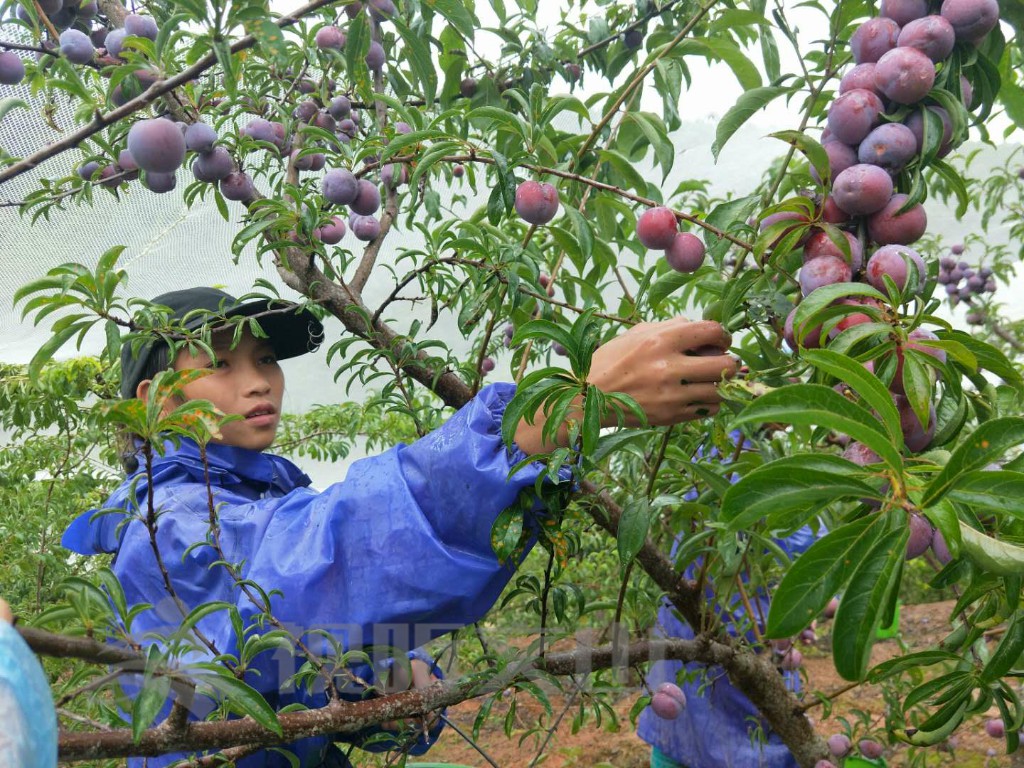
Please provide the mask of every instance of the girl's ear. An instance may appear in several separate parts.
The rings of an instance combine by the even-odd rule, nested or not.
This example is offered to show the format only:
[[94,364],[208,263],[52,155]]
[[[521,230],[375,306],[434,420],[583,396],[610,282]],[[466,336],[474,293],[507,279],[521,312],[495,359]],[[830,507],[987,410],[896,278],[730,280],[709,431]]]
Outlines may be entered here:
[[136,397],[144,401],[148,398],[148,393],[151,383],[150,378],[142,381],[137,385],[136,392]]

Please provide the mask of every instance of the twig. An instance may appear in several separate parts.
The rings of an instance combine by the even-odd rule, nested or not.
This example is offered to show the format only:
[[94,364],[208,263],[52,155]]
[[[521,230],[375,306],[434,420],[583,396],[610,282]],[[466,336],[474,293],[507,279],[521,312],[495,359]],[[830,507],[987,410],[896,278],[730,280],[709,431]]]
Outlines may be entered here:
[[465,733],[454,723],[446,716],[442,714],[439,719],[461,737],[494,768],[500,768],[496,762],[467,734]]
[[579,51],[576,58],[581,59],[594,51],[606,46],[620,38],[625,33],[643,26],[650,20],[669,10],[681,0],[670,0],[659,8],[655,8],[618,32],[603,39]]

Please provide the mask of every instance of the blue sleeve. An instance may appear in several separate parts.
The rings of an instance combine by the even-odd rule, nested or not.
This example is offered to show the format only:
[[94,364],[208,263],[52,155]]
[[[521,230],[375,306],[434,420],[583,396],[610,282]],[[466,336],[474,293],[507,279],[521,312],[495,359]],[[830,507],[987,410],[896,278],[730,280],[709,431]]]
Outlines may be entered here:
[[[546,469],[540,464],[529,465],[510,479],[509,470],[524,454],[507,450],[500,437],[501,416],[515,389],[510,385],[489,386],[437,430],[409,446],[400,446],[352,465],[347,478],[319,493],[301,487],[282,497],[253,500],[216,488],[221,545],[229,562],[240,563],[244,577],[271,591],[272,614],[299,634],[323,629],[349,649],[384,645],[408,651],[485,615],[513,573],[513,564],[498,562],[491,548],[490,531],[495,518]],[[158,539],[161,555],[178,595],[189,608],[219,599],[236,605],[248,626],[257,610],[233,583],[211,546],[194,545],[209,538],[207,491],[202,484],[188,483],[157,488],[158,501],[167,512],[159,518]],[[129,603],[150,602],[158,609],[138,618],[134,630],[170,632],[181,618],[168,599],[144,525],[133,521],[113,566],[125,586]],[[205,617],[198,625],[223,653],[235,650],[234,633],[225,611]]]

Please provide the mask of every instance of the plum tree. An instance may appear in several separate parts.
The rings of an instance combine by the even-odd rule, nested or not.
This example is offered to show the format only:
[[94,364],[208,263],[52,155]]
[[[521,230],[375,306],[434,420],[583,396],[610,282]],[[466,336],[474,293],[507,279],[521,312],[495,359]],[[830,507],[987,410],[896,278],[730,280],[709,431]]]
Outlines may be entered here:
[[637,218],[636,227],[637,239],[648,249],[667,249],[672,245],[678,232],[678,223],[675,213],[665,206],[656,206],[646,210]]
[[142,170],[154,173],[172,173],[183,163],[186,150],[186,140],[180,128],[171,121],[163,117],[136,122],[128,132],[127,147],[135,161]]
[[[934,562],[900,563],[927,543],[936,548],[928,517],[946,530],[975,525],[965,500],[979,485],[968,475],[986,440],[1005,451],[1022,411],[1013,325],[1004,327],[989,282],[1011,275],[1012,263],[982,222],[967,240],[972,256],[940,262],[941,294],[984,323],[971,336],[955,309],[951,327],[932,333],[935,299],[918,283],[940,251],[920,204],[951,201],[993,223],[1019,207],[1019,180],[957,155],[937,161],[970,137],[999,141],[989,116],[1018,125],[1021,48],[1013,19],[988,39],[968,42],[964,13],[937,14],[937,2],[884,0],[877,20],[865,4],[801,7],[821,17],[819,40],[786,3],[766,17],[742,6],[609,0],[597,15],[566,3],[565,18],[542,30],[520,0],[483,9],[478,3],[313,2],[284,14],[228,3],[217,19],[201,3],[139,4],[158,16],[139,20],[111,0],[98,13],[83,3],[21,2],[9,54],[23,57],[30,83],[2,103],[6,127],[19,117],[23,93],[60,95],[61,114],[42,113],[64,132],[24,157],[4,156],[0,184],[27,172],[43,181],[20,204],[25,222],[58,219],[98,195],[105,204],[171,187],[186,157],[193,173],[173,197],[226,218],[235,235],[230,255],[200,242],[217,282],[228,263],[254,254],[264,268],[254,290],[281,288],[341,325],[326,362],[343,385],[369,384],[373,392],[282,423],[281,447],[338,460],[361,434],[374,445],[412,441],[463,405],[499,393],[509,421],[532,410],[557,416],[568,408],[569,429],[557,455],[537,457],[547,478],[571,473],[577,498],[517,498],[491,529],[498,559],[518,565],[500,611],[569,643],[583,624],[604,630],[592,600],[616,606],[614,614],[639,641],[667,599],[701,641],[628,643],[631,667],[635,651],[666,652],[691,666],[716,663],[805,768],[828,756],[829,723],[815,728],[804,712],[813,700],[814,676],[800,693],[787,690],[778,671],[817,641],[810,618],[826,614],[832,594],[883,595]],[[682,384],[684,372],[663,390],[675,397],[690,390],[722,397],[722,406],[693,406],[696,424],[642,423],[626,408],[623,423],[640,429],[610,434],[623,403],[586,372],[600,370],[592,349],[615,352],[625,330],[636,339],[678,313],[712,318],[733,334],[732,349],[743,360],[739,376],[718,381],[724,342],[702,343],[671,352],[685,367],[708,365],[707,384]],[[744,132],[768,103],[794,111],[781,144],[751,188],[724,195],[680,161],[681,96],[710,52],[728,62],[744,94],[715,124],[713,154],[735,162]],[[134,328],[137,253],[111,268],[114,254],[35,280],[21,299],[35,313],[60,308],[60,333],[74,336],[94,318],[102,351],[82,401],[94,403],[114,395],[119,358],[113,337]],[[54,498],[14,499],[0,482],[0,529],[5,510],[45,509],[53,519],[71,519],[61,492],[98,499],[115,476],[110,435],[133,425],[70,403],[67,424],[83,424],[87,435],[51,423],[92,486],[49,462],[11,475],[46,479]],[[275,599],[200,673],[231,689],[234,714],[212,713],[224,751],[243,745],[235,725],[254,722],[274,732],[272,696],[239,695],[259,661],[241,646],[261,621],[273,635],[250,642],[293,647],[312,679],[314,660],[274,622],[280,584],[258,584]],[[114,761],[137,748],[130,730],[177,740],[194,752],[178,715],[142,723],[143,711],[116,718],[106,705],[113,687],[99,682],[96,697],[72,696],[67,708],[83,716],[61,738],[65,752],[95,724],[121,753],[83,758]],[[833,664],[852,683],[868,677],[873,636],[887,600],[848,600],[832,615]],[[790,563],[755,544],[810,524],[831,564],[827,590],[796,586],[803,554]],[[131,125],[143,119],[165,120],[184,133],[184,156],[167,173],[143,158],[140,183]],[[949,540],[964,562],[941,577],[959,589],[975,577],[991,588],[983,599],[962,598],[973,634],[981,600],[1008,605],[1008,587],[959,537]],[[46,580],[25,587],[26,618],[55,601],[75,634],[114,640],[75,594],[66,596]],[[772,604],[763,622],[731,633],[716,620],[732,611],[728,583],[763,587]],[[191,682],[175,638],[156,638],[142,704],[160,704],[164,671]],[[1004,694],[967,645],[946,649],[972,670],[970,701]],[[679,532],[690,550],[713,555],[694,590],[668,548]],[[885,683],[895,711],[910,686],[942,680],[935,667],[894,675]],[[13,408],[7,369],[0,365],[0,434],[21,435],[9,412],[38,414],[39,408]],[[388,709],[415,723],[435,704],[455,704],[461,682],[411,708],[402,698]],[[62,336],[39,350],[31,387],[56,377],[52,401],[70,381],[43,362]],[[61,29],[107,47],[88,58],[56,50]],[[978,530],[1002,551],[1016,522],[996,513]],[[69,663],[54,669],[61,698],[91,682]],[[549,653],[546,675],[579,668],[582,649]],[[10,568],[52,569],[53,552],[15,553]],[[218,538],[201,530],[196,552],[227,578],[230,561],[203,551]],[[294,712],[280,720],[305,732],[323,712]],[[80,563],[66,567],[115,595],[114,584]],[[603,706],[604,692],[580,687],[581,712]],[[940,708],[924,699],[907,714],[918,725]],[[484,388],[498,369],[522,386]],[[677,348],[705,324],[678,324]],[[535,690],[511,680],[500,687],[526,699]],[[483,29],[500,29],[495,50],[484,50]],[[100,446],[106,475],[80,445]],[[533,526],[526,511],[544,507],[552,513]],[[656,689],[652,708],[679,707]],[[470,672],[485,681],[494,673],[474,660]],[[684,498],[685,522],[664,499]],[[952,216],[943,221],[943,235],[959,238]],[[582,611],[572,585],[587,581]]]
[[557,212],[559,203],[558,190],[550,183],[527,180],[517,186],[514,203],[515,209],[521,218],[533,225],[544,225],[551,221]]

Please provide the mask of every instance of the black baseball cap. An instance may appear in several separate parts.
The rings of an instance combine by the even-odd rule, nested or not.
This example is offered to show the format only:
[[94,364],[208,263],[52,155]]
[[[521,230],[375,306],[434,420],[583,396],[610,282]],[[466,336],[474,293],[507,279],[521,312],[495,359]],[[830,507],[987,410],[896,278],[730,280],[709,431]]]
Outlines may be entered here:
[[[324,333],[322,323],[309,309],[282,299],[262,298],[244,302],[219,289],[204,287],[197,287],[163,294],[152,299],[151,304],[170,308],[170,320],[180,321],[186,330],[196,330],[211,324],[213,330],[229,326],[230,318],[259,316],[256,320],[272,345],[278,359],[287,359],[315,351],[323,340]],[[135,397],[138,384],[143,380],[149,358],[163,341],[155,339],[140,346],[130,340],[123,343],[121,355],[121,396],[126,399]]]

